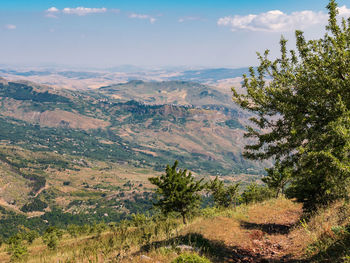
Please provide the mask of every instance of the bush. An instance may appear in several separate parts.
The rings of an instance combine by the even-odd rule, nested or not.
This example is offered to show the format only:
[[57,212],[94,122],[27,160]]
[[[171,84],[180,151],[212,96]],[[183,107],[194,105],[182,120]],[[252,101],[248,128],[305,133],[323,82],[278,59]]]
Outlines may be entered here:
[[35,199],[30,203],[24,205],[21,209],[21,211],[25,212],[40,211],[44,211],[44,209],[48,207],[48,204],[45,202],[37,198],[38,199]]
[[23,244],[23,241],[19,234],[15,236],[11,237],[8,241],[9,245],[7,251],[10,254],[11,258],[11,262],[23,260],[27,255],[28,253],[27,247]]
[[43,236],[43,241],[51,251],[57,249],[59,242],[63,235],[63,231],[55,227],[50,226],[45,232]]
[[186,253],[181,255],[171,262],[174,263],[210,263],[210,262],[207,258],[199,256],[200,255],[194,254],[190,254]]
[[24,239],[27,240],[28,243],[30,244],[34,243],[32,242],[39,237],[39,233],[38,232],[34,230],[30,230],[23,234]]
[[227,208],[231,206],[232,206],[233,203],[236,208],[238,192],[240,184],[241,183],[237,183],[233,185],[227,186],[225,186],[223,182],[218,179],[218,177],[217,176],[214,180],[210,181],[208,185],[207,186],[207,190],[212,194],[216,207],[223,207]]
[[247,204],[252,203],[261,202],[265,200],[267,200],[273,197],[274,194],[268,187],[256,184],[257,183],[251,183],[242,194],[242,198],[243,202]]

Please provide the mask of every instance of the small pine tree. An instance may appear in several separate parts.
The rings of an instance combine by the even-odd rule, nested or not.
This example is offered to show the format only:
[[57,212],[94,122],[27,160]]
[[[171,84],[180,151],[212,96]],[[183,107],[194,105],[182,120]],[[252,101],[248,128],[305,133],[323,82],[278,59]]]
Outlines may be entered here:
[[255,183],[251,183],[243,192],[242,194],[242,198],[243,202],[247,204],[252,203],[260,202],[268,199],[272,197],[273,195],[272,191],[268,188],[265,186],[259,185]]
[[158,177],[149,178],[149,181],[153,184],[157,186],[156,192],[158,195],[159,201],[153,205],[160,208],[163,214],[167,214],[171,212],[176,212],[180,213],[183,219],[184,224],[188,223],[186,219],[189,214],[193,213],[193,211],[199,207],[201,197],[202,196],[198,193],[204,189],[204,184],[202,184],[202,180],[196,181],[190,172],[187,175],[187,170],[177,170],[178,162],[176,160],[174,164],[171,168],[168,164],[166,170],[166,174]]
[[286,186],[290,180],[291,174],[291,169],[285,168],[282,167],[279,161],[277,161],[274,167],[267,169],[266,170],[268,174],[261,180],[272,190],[276,193],[276,197],[278,197],[281,193],[283,196]]
[[17,234],[9,239],[8,242],[9,245],[7,250],[8,252],[11,256],[11,262],[22,260],[27,256],[28,252],[27,247],[23,244],[23,240],[20,234]]
[[71,224],[67,226],[67,230],[71,237],[76,238],[78,235],[79,231],[79,227],[77,225]]
[[238,191],[239,189],[240,183],[239,183],[225,187],[224,183],[218,179],[218,176],[207,185],[207,189],[211,192],[216,206],[219,207],[229,208],[233,203],[236,208]]
[[25,241],[26,239],[28,243],[30,244],[34,243],[32,242],[39,237],[39,233],[38,232],[34,230],[31,230],[26,232],[23,234]]
[[43,236],[43,240],[44,242],[50,250],[54,250],[57,249],[59,242],[63,234],[61,230],[55,227],[49,227],[45,232]]

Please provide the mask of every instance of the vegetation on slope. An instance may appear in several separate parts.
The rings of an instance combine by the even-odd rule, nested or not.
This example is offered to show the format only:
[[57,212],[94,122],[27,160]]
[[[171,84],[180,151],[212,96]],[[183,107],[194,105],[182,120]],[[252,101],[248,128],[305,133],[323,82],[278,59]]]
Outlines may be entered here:
[[156,105],[169,104],[188,106],[198,106],[218,105],[225,106],[229,108],[236,108],[236,107],[228,96],[212,87],[194,82],[182,81],[147,82],[140,80],[133,80],[126,83],[122,83],[99,88],[99,91],[104,94],[111,96],[122,101],[135,100],[144,102],[148,104]]
[[[90,260],[90,262],[104,262],[108,260],[115,262],[142,262],[150,257],[150,262],[170,262],[186,251],[203,255],[212,262],[277,262],[346,262],[350,255],[349,246],[349,227],[350,209],[349,204],[340,201],[329,208],[321,210],[307,221],[300,219],[302,212],[302,207],[298,204],[283,198],[240,206],[235,210],[210,208],[202,210],[185,226],[181,224],[181,219],[173,217],[156,217],[150,218],[143,215],[135,215],[132,220],[110,225],[98,225],[82,228],[76,228],[72,226],[59,238],[53,249],[49,249],[43,238],[35,239],[31,245],[23,238],[22,244],[28,247],[26,262],[47,262],[68,261],[82,262]],[[4,261],[9,260],[10,256],[7,252],[7,245],[3,245],[0,256]]]
[[[297,31],[297,51],[287,55],[285,39],[281,40],[281,58],[274,61],[268,60],[268,52],[260,56],[261,64],[257,69],[258,74],[251,68],[251,77],[243,77],[247,94],[239,94],[233,89],[235,101],[243,108],[251,111],[255,114],[251,119],[254,125],[247,128],[246,136],[255,139],[246,148],[245,156],[254,160],[276,159],[275,167],[267,170],[267,177],[263,180],[269,187],[252,183],[238,196],[238,184],[226,186],[217,179],[206,184],[195,178],[185,170],[177,170],[177,161],[171,169],[168,165],[165,175],[153,177],[149,180],[158,187],[155,192],[158,202],[153,204],[160,207],[162,214],[147,215],[143,214],[133,214],[131,219],[108,225],[104,223],[85,225],[81,224],[97,217],[88,213],[79,215],[76,225],[67,225],[75,214],[64,213],[55,207],[43,215],[24,222],[38,222],[37,227],[50,215],[47,221],[62,228],[50,226],[40,230],[42,235],[23,226],[17,234],[6,239],[7,256],[13,261],[24,259],[30,262],[46,261],[92,261],[99,262],[110,261],[133,262],[148,260],[181,262],[187,260],[222,262],[299,262],[349,262],[350,222],[349,191],[350,170],[349,166],[350,136],[349,84],[348,79],[350,21],[337,25],[337,6],[335,0],[331,0],[328,6],[329,16],[328,32],[323,39],[306,42],[301,32]],[[189,115],[196,120],[204,108],[169,106],[148,106],[133,102],[123,103],[108,103],[99,111],[102,115],[113,112],[124,113],[120,121],[124,127],[131,123],[143,129],[155,126],[159,129],[159,122],[165,116],[182,125],[187,124]],[[95,204],[94,209],[103,208],[98,202],[99,191],[76,191],[69,195],[84,197],[89,205]],[[217,208],[206,208],[198,211],[201,191],[206,188],[210,192]],[[22,210],[47,208],[43,199],[35,199],[22,207]],[[6,167],[15,166],[12,172],[19,176],[24,168],[3,155],[2,160]],[[110,126],[108,131],[97,130],[97,134],[106,133],[112,144],[123,137],[112,133],[118,126]],[[99,146],[92,131],[85,132],[89,146]],[[270,199],[273,195],[277,197],[284,192],[295,200]],[[157,115],[157,121],[145,125],[144,119]],[[159,157],[158,152],[143,151],[144,156]],[[41,182],[38,178],[25,173],[24,179]],[[16,214],[3,210],[5,220]],[[221,207],[230,207],[238,199],[240,206],[234,209]],[[16,100],[25,99],[29,92],[17,96]],[[133,151],[121,143],[130,157]],[[184,223],[190,218],[190,224],[182,224],[179,219],[180,214]],[[185,249],[196,253],[180,255]],[[41,192],[52,197],[57,192]],[[82,130],[69,130],[73,133],[78,132],[84,137]],[[64,181],[63,185],[68,188],[71,181]],[[132,184],[129,180],[124,186],[131,188]],[[111,195],[109,201],[114,202],[115,195]],[[202,123],[211,126],[206,118]],[[110,123],[116,123],[115,119],[109,118]],[[265,76],[270,76],[271,80],[267,81]],[[35,195],[41,196],[40,189]],[[131,129],[133,134],[140,132]],[[80,205],[79,201],[73,204]]]
[[[219,98],[213,105],[202,108],[197,108],[193,106],[165,105],[149,105],[126,98],[121,102],[98,92],[76,92],[65,90],[55,91],[49,88],[40,87],[27,83],[4,82],[0,87],[0,105],[1,139],[18,145],[23,144],[33,150],[44,147],[48,147],[62,154],[71,154],[100,159],[104,157],[126,162],[140,163],[158,169],[160,165],[171,162],[175,159],[182,161],[187,168],[213,175],[218,174],[228,175],[234,173],[263,174],[262,165],[242,159],[240,150],[243,143],[243,135],[245,115],[233,109],[222,105],[223,97]],[[192,85],[198,85],[200,90],[208,91],[208,87],[184,82],[175,82],[170,85],[172,89],[191,90]],[[168,85],[155,82],[146,84],[152,90]],[[203,99],[211,97],[210,92],[201,95]]]

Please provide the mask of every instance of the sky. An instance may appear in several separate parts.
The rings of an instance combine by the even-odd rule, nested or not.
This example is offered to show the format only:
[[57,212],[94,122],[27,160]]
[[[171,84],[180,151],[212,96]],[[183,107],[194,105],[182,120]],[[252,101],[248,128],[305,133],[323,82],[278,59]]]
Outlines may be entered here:
[[[123,65],[133,65],[141,67],[230,67],[234,68],[258,65],[256,53],[269,49],[272,56],[277,56],[279,51],[279,40],[282,35],[289,40],[289,47],[294,48],[294,33],[296,29],[302,29],[308,39],[320,38],[324,33],[324,28],[327,21],[327,0],[296,0],[292,1],[268,0],[180,0],[173,1],[158,0],[0,0],[0,65],[59,65],[98,68],[105,68]],[[340,16],[350,17],[350,0],[338,0]]]

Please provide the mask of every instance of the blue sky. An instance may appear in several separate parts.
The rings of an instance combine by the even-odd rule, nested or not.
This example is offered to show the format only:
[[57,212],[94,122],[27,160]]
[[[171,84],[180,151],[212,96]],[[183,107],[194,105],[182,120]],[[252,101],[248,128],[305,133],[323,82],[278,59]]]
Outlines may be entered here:
[[[293,1],[261,0],[242,1],[232,0],[180,0],[174,1],[144,0],[14,0],[0,0],[0,63],[28,65],[54,64],[90,67],[108,67],[127,64],[142,66],[182,66],[205,67],[242,67],[257,64],[255,52],[270,49],[273,55],[278,54],[278,41],[282,34],[291,41],[289,45],[293,46],[294,30],[301,28],[309,38],[321,37],[327,18],[325,7],[329,0],[297,0]],[[350,0],[338,1],[341,15],[345,17],[350,16]]]

